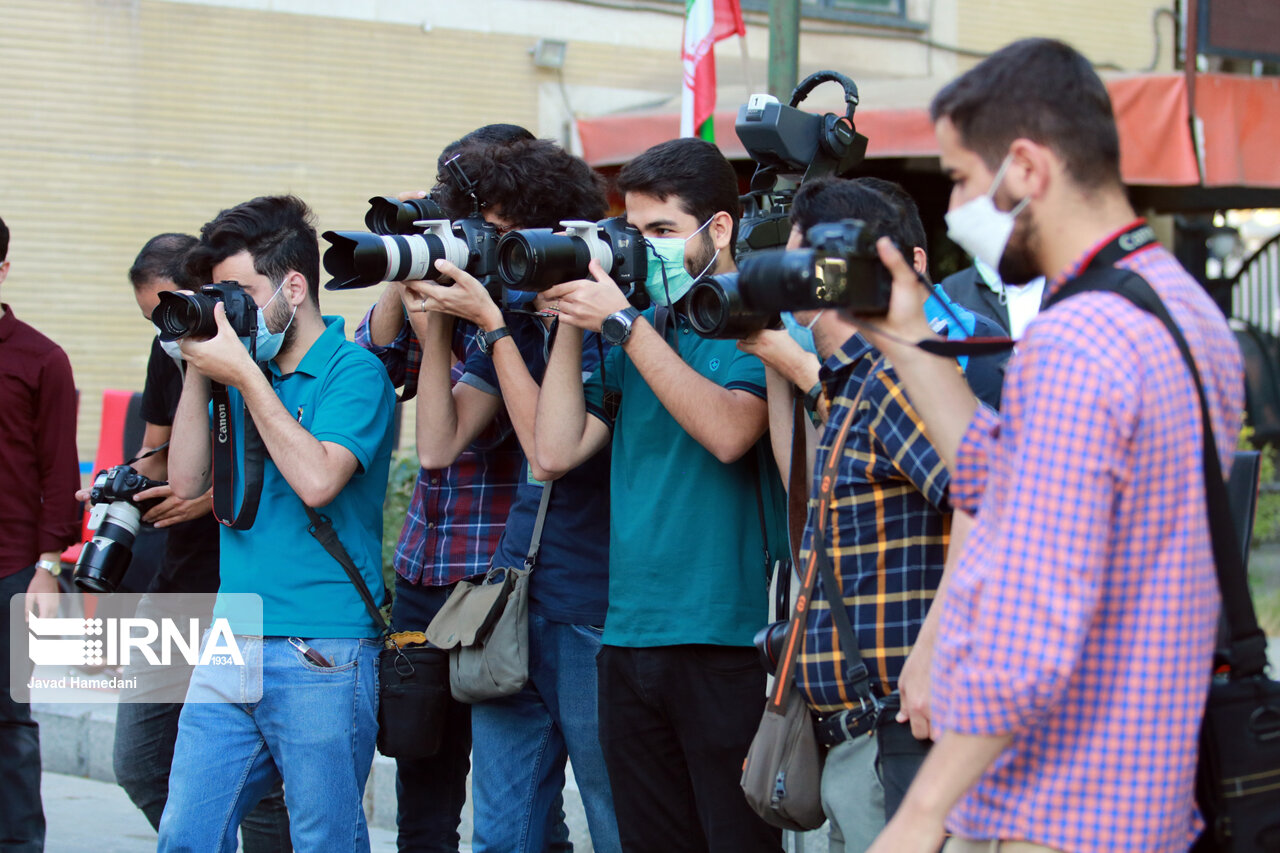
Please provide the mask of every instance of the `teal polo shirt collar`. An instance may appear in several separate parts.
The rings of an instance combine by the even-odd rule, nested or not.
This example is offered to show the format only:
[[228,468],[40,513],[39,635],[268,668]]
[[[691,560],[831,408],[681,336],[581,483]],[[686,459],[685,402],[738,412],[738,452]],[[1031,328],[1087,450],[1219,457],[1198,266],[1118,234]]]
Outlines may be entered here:
[[[313,343],[295,369],[294,373],[303,373],[313,377],[320,376],[324,371],[325,367],[345,340],[345,320],[339,315],[322,315],[326,329]],[[283,376],[275,360],[273,359],[267,363],[273,375],[278,378]]]

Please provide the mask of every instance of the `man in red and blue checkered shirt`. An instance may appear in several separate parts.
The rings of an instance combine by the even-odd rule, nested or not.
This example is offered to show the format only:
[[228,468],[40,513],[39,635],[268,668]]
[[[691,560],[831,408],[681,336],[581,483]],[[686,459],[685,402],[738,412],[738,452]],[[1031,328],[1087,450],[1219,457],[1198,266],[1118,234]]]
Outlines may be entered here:
[[1210,677],[1219,602],[1207,517],[1198,397],[1190,372],[1162,322],[1113,293],[1086,292],[1055,303],[1053,296],[1095,260],[1135,272],[1156,291],[1186,338],[1204,383],[1217,446],[1226,466],[1239,429],[1243,402],[1242,362],[1232,335],[1216,305],[1134,215],[1120,177],[1118,135],[1106,90],[1086,59],[1059,41],[1020,41],[994,54],[940,92],[932,106],[943,166],[954,181],[948,225],[953,237],[1015,284],[1044,273],[1048,308],[1031,324],[1008,366],[1000,416],[982,408],[944,361],[896,340],[928,337],[913,275],[884,240],[880,255],[896,276],[891,315],[865,332],[893,363],[951,472],[952,506],[975,517],[956,569],[946,574],[935,607],[939,620],[932,670],[932,718],[936,744],[873,852],[935,851],[949,829],[949,851],[1186,851],[1202,828],[1194,797],[1198,731]]

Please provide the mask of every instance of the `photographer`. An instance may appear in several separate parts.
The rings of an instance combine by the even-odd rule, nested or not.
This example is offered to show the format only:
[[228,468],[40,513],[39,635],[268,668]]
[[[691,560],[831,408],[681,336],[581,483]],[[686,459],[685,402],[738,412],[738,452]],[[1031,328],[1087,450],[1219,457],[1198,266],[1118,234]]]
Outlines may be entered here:
[[[593,262],[591,279],[558,286],[543,294],[559,309],[561,325],[539,397],[535,432],[539,467],[554,473],[569,471],[607,446],[612,448],[608,618],[598,663],[600,731],[625,850],[778,851],[781,836],[750,809],[737,782],[763,710],[765,681],[751,639],[767,617],[768,553],[784,553],[780,484],[761,439],[766,429],[764,371],[758,359],[737,350],[733,341],[706,339],[692,333],[681,301],[701,273],[732,271],[739,212],[736,175],[719,151],[704,141],[685,138],[656,145],[625,166],[617,178],[630,221],[650,243],[646,288],[657,307],[641,314],[630,307],[613,281]],[[585,386],[581,371],[584,337],[568,327],[599,333],[608,318],[605,337],[614,347]]]
[[[411,321],[422,345],[416,421],[418,453],[425,468],[450,466],[480,435],[504,406],[527,459],[492,565],[521,567],[529,552],[545,490],[550,489],[535,565],[529,579],[529,681],[518,693],[472,706],[474,830],[474,850],[537,853],[547,849],[559,818],[566,758],[572,760],[595,851],[621,851],[598,727],[595,663],[606,606],[608,579],[608,453],[603,451],[553,482],[534,462],[534,417],[549,344],[549,319],[526,311],[502,311],[475,277],[442,259],[436,267],[451,283],[406,282]],[[601,179],[582,161],[548,140],[460,148],[454,168],[472,179],[485,219],[502,229],[556,227],[564,220],[599,220],[607,210]],[[450,381],[450,345],[456,317],[475,328],[480,350],[468,353],[457,383]],[[435,193],[443,208],[455,217],[470,211],[474,201],[449,172],[442,172]],[[595,343],[584,351],[580,372],[592,372],[600,362]]]
[[[142,516],[142,520],[166,531],[164,556],[135,615],[140,618],[158,618],[165,615],[164,598],[169,593],[216,593],[218,589],[218,525],[211,513],[211,492],[189,501],[174,495],[170,486],[165,485],[139,492],[134,501],[161,500]],[[137,701],[140,697],[118,704],[113,759],[116,780],[156,830],[163,814],[182,704],[178,703]],[[140,412],[145,424],[140,457],[132,466],[149,479],[167,481],[167,450],[157,450],[168,442],[182,387],[181,355],[177,344],[166,344],[157,337],[152,342]],[[160,293],[198,286],[185,272],[186,255],[199,241],[188,234],[167,233],[151,238],[140,251],[128,273],[142,317],[150,324]],[[291,849],[282,789],[278,785],[245,819],[243,829],[245,853],[265,853]],[[164,670],[148,670],[148,686],[156,687],[155,680],[168,672],[185,681],[189,673],[178,666]],[[89,492],[80,492],[76,497],[87,501]]]
[[[229,619],[247,659],[262,661],[262,697],[250,706],[224,700],[242,695],[238,667],[198,667],[181,717],[168,801],[161,824],[159,850],[208,850],[235,844],[232,833],[249,807],[283,777],[294,848],[304,850],[369,849],[362,798],[373,755],[376,729],[378,629],[347,574],[309,531],[305,507],[321,507],[376,600],[381,597],[381,515],[391,449],[394,394],[384,369],[372,355],[344,339],[342,318],[321,316],[318,304],[319,251],[309,209],[295,196],[261,197],[222,212],[202,229],[200,243],[190,254],[187,267],[201,280],[236,281],[258,307],[257,358],[266,362],[266,372],[250,356],[220,301],[212,308],[218,333],[205,341],[184,337],[180,346],[188,367],[174,425],[168,468],[175,494],[192,499],[211,487],[210,400],[213,381],[228,388],[233,406],[242,403],[246,423],[251,417],[266,451],[257,517],[249,529],[221,528],[221,592],[257,593],[263,600],[262,638],[246,636],[235,612],[214,612]],[[246,467],[242,450],[236,468]]]
[[[424,631],[459,582],[483,576],[501,537],[520,477],[523,456],[507,415],[500,407],[491,422],[450,464],[432,468],[420,467],[395,552],[395,594],[391,618],[393,631]],[[460,840],[458,829],[465,800],[472,742],[470,705],[449,698],[439,753],[424,759],[396,758],[398,850],[403,853],[457,853]],[[380,358],[394,385],[403,387],[402,400],[412,400],[417,393],[423,349],[409,321],[410,307],[419,309],[421,299],[405,289],[404,282],[386,282],[380,296],[354,332],[354,341]],[[499,124],[483,126],[446,147],[437,160],[438,170],[465,145],[502,144],[535,138],[519,126]],[[453,327],[451,380],[456,382],[469,355],[478,352],[475,325],[459,320]],[[567,839],[567,829],[561,821],[555,831],[558,838]]]
[[1242,362],[1230,330],[1210,298],[1134,215],[1121,180],[1118,133],[1106,89],[1085,58],[1061,42],[1029,38],[990,56],[942,90],[931,105],[944,168],[954,181],[948,225],[954,239],[1014,284],[1045,274],[1048,305],[1030,324],[1009,364],[1001,416],[981,407],[942,360],[906,343],[930,336],[920,311],[920,289],[896,250],[881,240],[880,256],[895,275],[890,314],[863,330],[894,364],[951,473],[951,502],[976,517],[972,532],[936,606],[941,608],[932,673],[933,724],[943,732],[874,852],[934,851],[950,829],[947,851],[989,850],[1011,839],[1027,851],[1185,850],[1200,829],[1194,793],[1199,727],[1212,668],[1219,600],[1206,508],[1200,405],[1194,381],[1164,323],[1116,293],[1094,291],[1056,298],[1086,271],[1098,282],[1138,276],[1156,292],[1185,336],[1204,387],[1224,471],[1235,445],[1243,403]]
[[[28,682],[31,667],[27,654],[11,654],[10,596],[26,595],[21,613],[50,618],[57,616],[59,592],[56,576],[62,550],[79,538],[79,511],[73,498],[78,479],[76,442],[76,392],[70,363],[64,349],[17,317],[10,306],[0,302],[0,481],[6,485],[0,492],[0,638],[0,762],[0,843],[22,851],[42,851],[46,832],[41,797],[41,765],[39,731],[29,704],[14,702],[8,684]],[[0,286],[10,271],[8,227],[0,219]],[[11,671],[11,658],[19,667]]]
[[[916,732],[894,718],[911,682],[912,695],[926,693],[929,643],[916,644],[942,576],[952,524],[946,469],[903,393],[892,366],[871,346],[841,310],[827,309],[814,329],[818,350],[825,359],[818,376],[831,409],[817,448],[810,507],[817,501],[830,452],[843,432],[845,436],[827,520],[808,514],[800,549],[800,566],[807,566],[814,547],[826,549],[867,675],[866,680],[851,681],[846,673],[849,656],[832,616],[823,575],[817,578],[800,651],[796,685],[816,716],[819,744],[828,749],[822,775],[822,804],[829,821],[832,851],[865,851],[898,804],[927,749],[929,728],[921,723]],[[928,264],[913,225],[917,223],[896,197],[896,185],[824,178],[799,188],[792,207],[793,243],[805,244],[801,235],[817,224],[856,218],[872,235],[887,235],[911,252],[918,272]],[[796,321],[810,322],[812,312],[801,312]],[[886,185],[892,196],[871,188]]]

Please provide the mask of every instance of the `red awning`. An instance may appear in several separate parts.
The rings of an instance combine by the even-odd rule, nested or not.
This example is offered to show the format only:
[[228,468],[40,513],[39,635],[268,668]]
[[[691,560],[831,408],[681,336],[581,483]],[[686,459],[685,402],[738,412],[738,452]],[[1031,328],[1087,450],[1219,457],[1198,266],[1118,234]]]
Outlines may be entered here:
[[[1280,188],[1280,158],[1274,151],[1280,140],[1280,78],[1253,78],[1222,74],[1207,74],[1198,76],[1197,107],[1204,126],[1205,186],[1239,186]],[[1191,186],[1201,184],[1195,149],[1189,125],[1185,77],[1174,73],[1109,77],[1106,81],[1121,132],[1121,173],[1130,185]],[[595,167],[623,164],[653,145],[678,136],[678,114],[636,112],[581,119],[577,123],[585,160]],[[869,138],[867,158],[937,157],[937,144],[926,107],[903,109],[859,109],[855,117],[858,130]],[[716,139],[727,158],[746,159],[747,155],[733,130],[737,110],[715,113]]]

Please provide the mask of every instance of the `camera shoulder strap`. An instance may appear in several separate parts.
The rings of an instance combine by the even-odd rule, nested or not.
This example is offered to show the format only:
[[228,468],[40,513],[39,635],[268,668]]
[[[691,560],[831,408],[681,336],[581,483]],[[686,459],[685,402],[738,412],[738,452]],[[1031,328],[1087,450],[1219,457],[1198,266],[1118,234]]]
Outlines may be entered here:
[[[384,640],[390,632],[389,622],[373,599],[371,592],[358,568],[341,542],[329,518],[304,503],[304,508],[310,521],[308,531],[342,567],[357,591]],[[383,593],[384,602],[390,602],[390,594],[384,584]]]
[[[255,520],[261,493],[266,450],[250,414],[243,406],[243,435],[238,437],[234,425],[234,416],[228,387],[220,383],[211,381],[211,396],[213,411],[212,452],[213,493],[212,498],[214,516],[223,526],[242,531],[251,528]],[[243,441],[243,490],[239,510],[235,505],[236,486],[240,472],[237,465],[237,447]]]
[[544,483],[536,518],[524,566],[527,570],[532,570],[537,561],[546,517],[549,507],[554,481]]
[[1266,665],[1266,636],[1258,627],[1251,599],[1239,540],[1234,532],[1231,503],[1222,471],[1206,395],[1200,375],[1187,342],[1158,295],[1142,277],[1133,272],[1113,267],[1091,269],[1056,292],[1048,304],[1053,304],[1083,292],[1100,291],[1115,293],[1160,320],[1173,338],[1196,386],[1201,411],[1203,470],[1213,554],[1224,613],[1230,635],[1228,659],[1233,680],[1261,675]]
[[[823,573],[824,589],[845,654],[847,677],[862,700],[874,703],[869,687],[866,668],[861,658],[825,546],[825,521],[833,493],[841,456],[866,383],[860,388],[841,425],[821,471],[822,477],[813,516],[813,538],[809,557],[805,564],[801,589],[791,616],[784,651],[779,664],[768,707],[774,713],[783,714],[793,685],[799,653],[820,565]],[[857,676],[859,667],[862,673],[860,682],[849,677]],[[798,479],[792,474],[788,480],[794,486]]]

